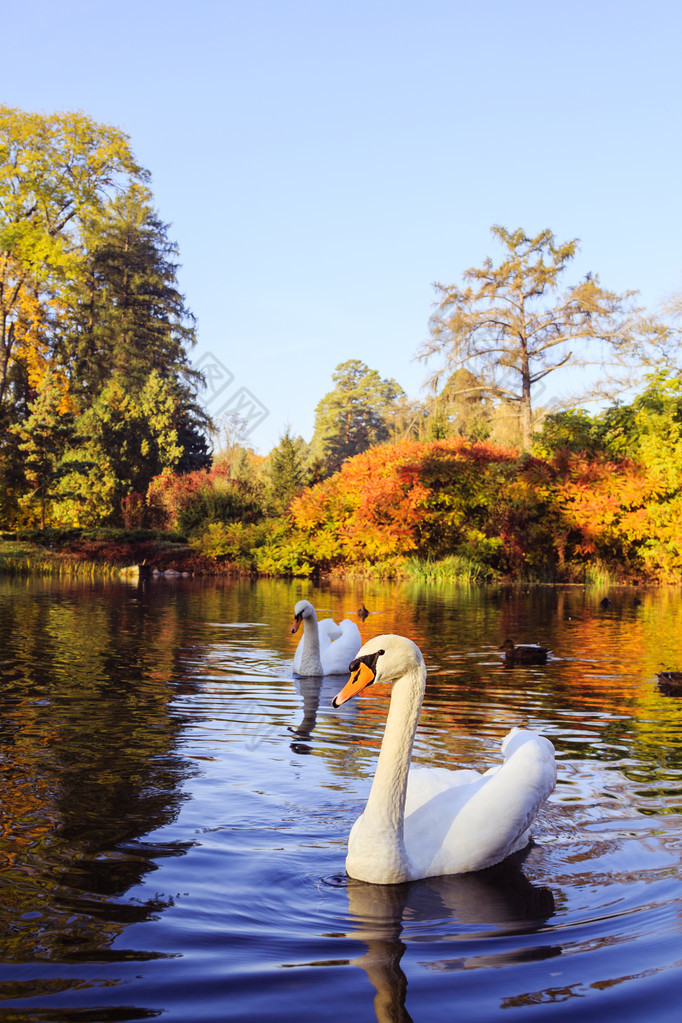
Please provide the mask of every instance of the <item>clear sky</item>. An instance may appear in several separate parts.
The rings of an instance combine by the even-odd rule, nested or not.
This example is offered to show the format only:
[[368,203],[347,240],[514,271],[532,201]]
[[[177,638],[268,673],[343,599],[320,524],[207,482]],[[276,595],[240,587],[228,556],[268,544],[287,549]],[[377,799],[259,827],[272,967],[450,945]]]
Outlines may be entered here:
[[151,171],[156,208],[180,247],[180,285],[200,330],[195,361],[211,353],[230,374],[212,411],[248,392],[270,415],[254,415],[249,443],[266,454],[286,427],[310,440],[317,401],[332,388],[331,374],[338,363],[357,357],[417,398],[427,370],[413,358],[426,333],[434,299],[433,282],[460,282],[462,270],[498,253],[488,229],[496,223],[532,234],[549,227],[560,241],[579,237],[581,252],[564,279],[571,284],[590,269],[612,290],[637,289],[648,308],[682,286],[682,212],[680,198],[682,79],[682,7],[678,0],[570,0],[489,0],[477,3],[440,0],[192,0],[119,0],[110,4],[79,0],[26,0],[3,13],[2,102],[28,110],[77,110],[126,130],[137,159]]

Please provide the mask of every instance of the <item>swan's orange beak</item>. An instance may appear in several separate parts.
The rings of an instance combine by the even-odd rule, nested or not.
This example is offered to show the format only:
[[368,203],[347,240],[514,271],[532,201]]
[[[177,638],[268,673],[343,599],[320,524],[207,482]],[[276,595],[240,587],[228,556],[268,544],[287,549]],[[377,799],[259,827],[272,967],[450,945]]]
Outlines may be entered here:
[[300,626],[302,619],[302,615],[295,615],[294,622],[290,630],[292,634],[296,633]]
[[365,663],[361,662],[357,670],[351,674],[350,678],[346,685],[335,697],[332,701],[333,707],[338,707],[352,698],[374,682],[375,674],[373,670]]

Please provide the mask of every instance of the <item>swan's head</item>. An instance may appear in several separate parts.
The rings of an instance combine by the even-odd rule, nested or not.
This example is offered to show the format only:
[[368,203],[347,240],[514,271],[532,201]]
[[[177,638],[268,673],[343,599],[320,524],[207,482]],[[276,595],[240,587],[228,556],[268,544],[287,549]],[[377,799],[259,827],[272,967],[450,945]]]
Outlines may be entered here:
[[304,618],[316,620],[316,614],[313,606],[308,600],[301,600],[295,605],[294,612],[294,622],[291,629],[292,634],[297,632]]
[[423,657],[415,643],[404,637],[392,634],[375,637],[365,643],[349,666],[351,674],[349,681],[332,701],[333,707],[338,707],[358,694],[374,682],[393,682],[402,677],[410,671],[423,665]]

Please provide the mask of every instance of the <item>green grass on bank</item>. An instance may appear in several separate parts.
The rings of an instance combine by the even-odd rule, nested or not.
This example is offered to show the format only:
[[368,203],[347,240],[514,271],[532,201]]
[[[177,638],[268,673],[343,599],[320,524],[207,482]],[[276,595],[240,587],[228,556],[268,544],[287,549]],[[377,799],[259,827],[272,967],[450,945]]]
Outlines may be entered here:
[[109,529],[87,530],[63,529],[48,529],[44,530],[24,530],[13,533],[0,533],[0,575],[40,575],[72,577],[113,577],[119,575],[121,567],[144,559],[138,552],[143,551],[146,558],[151,553],[157,557],[186,552],[188,548],[184,537],[160,531],[140,530],[129,531]]
[[48,550],[43,546],[25,541],[12,541],[2,540],[0,544],[0,574],[21,576],[30,575],[73,576],[112,575],[118,573],[118,566],[102,563],[90,562],[84,559],[69,558]]
[[411,580],[420,581],[452,581],[468,583],[492,581],[493,573],[490,568],[464,556],[452,555],[439,560],[411,558],[406,561],[404,568],[404,575]]
[[[0,574],[20,576],[41,575],[57,577],[106,578],[119,577],[123,568],[142,563],[161,569],[174,568],[200,575],[240,575],[239,566],[225,559],[208,557],[197,553],[181,535],[155,530],[99,529],[95,530],[47,529],[0,533]],[[336,566],[330,576],[341,579],[406,579],[412,581],[482,585],[498,582],[544,585],[569,582],[602,587],[629,584],[627,579],[616,576],[600,564],[586,565],[576,577],[558,580],[554,577],[501,580],[491,567],[461,555],[452,555],[439,560],[400,557],[374,564]]]

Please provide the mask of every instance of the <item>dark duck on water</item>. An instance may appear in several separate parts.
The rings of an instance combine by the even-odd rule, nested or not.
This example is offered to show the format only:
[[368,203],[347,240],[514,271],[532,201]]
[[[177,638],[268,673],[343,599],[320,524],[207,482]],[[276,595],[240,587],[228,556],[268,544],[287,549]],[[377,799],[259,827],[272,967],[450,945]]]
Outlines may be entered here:
[[506,665],[511,666],[518,664],[545,664],[547,660],[549,649],[536,645],[517,645],[509,638],[505,640],[500,649],[505,652],[505,661]]

